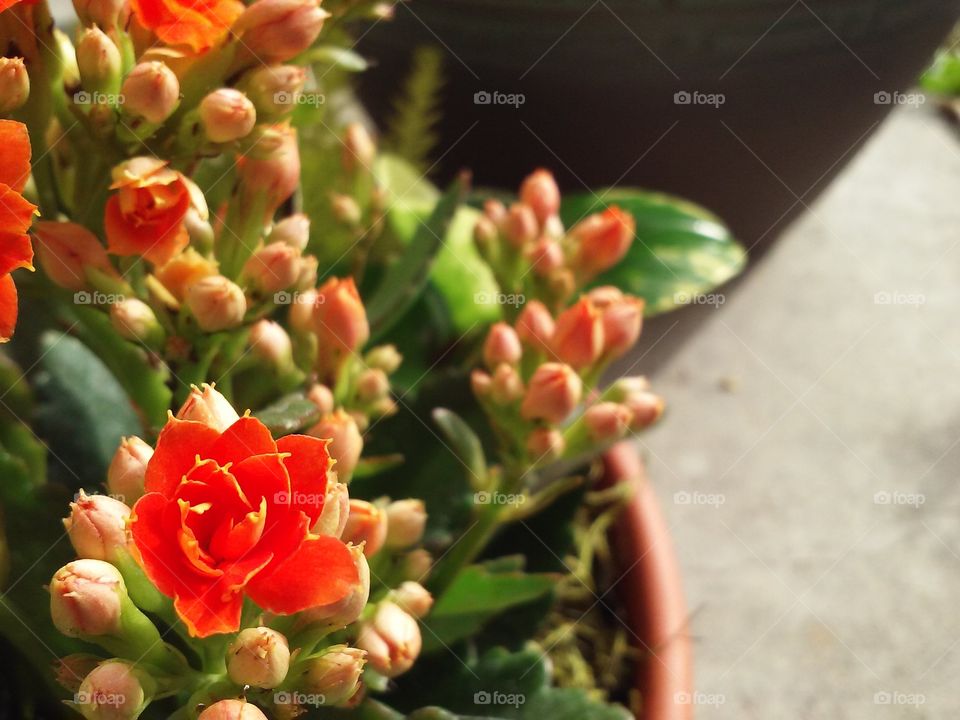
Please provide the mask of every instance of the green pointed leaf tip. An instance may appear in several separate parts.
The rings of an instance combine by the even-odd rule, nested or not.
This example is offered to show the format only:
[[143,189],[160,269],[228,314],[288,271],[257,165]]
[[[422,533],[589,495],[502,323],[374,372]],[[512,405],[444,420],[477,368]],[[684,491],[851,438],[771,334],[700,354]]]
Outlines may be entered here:
[[450,449],[461,461],[469,471],[471,484],[482,484],[486,476],[487,470],[486,461],[481,442],[478,437],[465,421],[458,415],[452,411],[445,408],[436,408],[433,412],[433,419],[450,445]]

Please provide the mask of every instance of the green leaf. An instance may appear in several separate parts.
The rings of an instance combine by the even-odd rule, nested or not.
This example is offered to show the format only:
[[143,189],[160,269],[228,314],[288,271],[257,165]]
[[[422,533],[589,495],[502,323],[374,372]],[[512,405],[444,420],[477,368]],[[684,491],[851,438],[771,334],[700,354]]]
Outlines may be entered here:
[[432,266],[447,230],[465,191],[465,181],[459,178],[438,201],[427,221],[419,224],[412,240],[401,258],[387,269],[377,290],[367,303],[367,312],[373,337],[383,333],[399,320],[420,294],[426,285]]
[[37,376],[36,386],[42,399],[37,415],[37,423],[51,450],[51,471],[55,465],[61,479],[70,487],[95,487],[105,481],[107,467],[123,436],[141,434],[142,428],[130,399],[103,362],[80,341],[70,336],[47,332],[41,340],[42,354],[42,372]]
[[283,397],[266,407],[253,414],[270,429],[271,433],[276,437],[293,433],[310,424],[317,422],[320,416],[319,408],[302,393],[293,393]]
[[920,86],[929,91],[946,95],[955,95],[960,94],[960,55],[955,51],[948,50],[938,52],[931,66],[921,75]]
[[485,479],[487,475],[487,465],[481,442],[479,438],[465,421],[457,414],[445,408],[435,408],[432,414],[435,422],[448,442],[452,451],[468,469],[470,482],[475,486],[485,486]]
[[386,192],[387,221],[392,231],[400,238],[406,240],[412,239],[420,223],[429,216],[440,198],[440,194],[436,187],[422,176],[410,163],[398,156],[387,153],[378,155],[373,166],[373,173],[377,183]]
[[565,224],[570,227],[591,213],[599,211],[610,205],[618,205],[632,214],[636,221],[636,237],[626,257],[616,266],[596,279],[596,285],[613,285],[646,299],[646,315],[660,314],[687,302],[693,296],[707,293],[737,275],[743,268],[747,259],[746,253],[720,219],[697,205],[669,195],[628,188],[614,188],[565,198],[561,208],[561,216]]
[[369,64],[363,56],[348,48],[332,45],[319,45],[310,49],[299,58],[297,64],[318,64],[336,68],[349,72],[362,72],[368,68]]
[[400,466],[404,461],[404,457],[401,453],[381,456],[361,458],[358,463],[352,475],[353,479],[368,477],[372,477],[378,474]]

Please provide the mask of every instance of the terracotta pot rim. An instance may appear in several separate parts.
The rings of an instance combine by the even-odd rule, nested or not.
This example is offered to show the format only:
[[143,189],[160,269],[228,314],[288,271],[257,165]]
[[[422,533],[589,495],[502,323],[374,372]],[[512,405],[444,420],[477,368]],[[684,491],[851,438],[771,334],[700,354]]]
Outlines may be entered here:
[[642,707],[641,720],[690,720],[693,716],[693,651],[689,628],[689,613],[683,589],[681,574],[670,531],[646,474],[638,448],[630,442],[621,442],[607,451],[603,457],[605,483],[628,482],[634,485],[636,492],[613,529],[614,545],[625,567],[618,587],[626,607],[629,625],[635,639],[648,652],[636,668],[636,686],[641,693]]

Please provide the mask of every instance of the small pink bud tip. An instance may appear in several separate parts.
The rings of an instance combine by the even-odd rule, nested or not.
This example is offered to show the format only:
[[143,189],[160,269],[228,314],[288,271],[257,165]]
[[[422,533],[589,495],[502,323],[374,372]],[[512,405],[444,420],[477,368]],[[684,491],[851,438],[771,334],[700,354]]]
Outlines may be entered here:
[[71,542],[79,557],[110,562],[116,558],[117,552],[127,545],[127,522],[130,515],[130,508],[119,500],[103,495],[87,495],[81,490],[77,500],[70,504],[71,514],[63,521]]
[[367,130],[362,124],[355,122],[349,124],[346,128],[343,140],[342,165],[349,172],[369,170],[376,156],[376,144]]
[[246,300],[242,289],[230,280],[220,275],[213,275],[200,279],[189,287],[186,294],[186,303],[201,329],[207,332],[216,332],[239,326],[242,322],[247,309]]
[[88,91],[102,91],[112,86],[115,91],[122,67],[122,60],[119,49],[110,37],[99,28],[95,26],[84,30],[81,34],[76,47],[76,59],[83,88]]
[[253,103],[241,91],[231,88],[220,88],[204,96],[199,105],[200,120],[208,139],[215,143],[226,143],[246,137],[252,131],[256,121],[256,111]]
[[69,563],[56,572],[50,584],[51,614],[54,624],[62,634],[72,637],[93,637],[116,634],[120,631],[122,603],[127,591],[119,571],[107,562],[95,559],[81,559]]
[[285,370],[293,366],[292,343],[288,334],[279,323],[262,318],[250,327],[248,341],[253,355],[267,365],[281,370]]
[[198,716],[198,720],[268,720],[266,715],[256,706],[241,699],[228,699],[219,701],[205,708]]
[[239,685],[248,685],[260,688],[276,688],[285,678],[289,668],[291,655],[287,639],[281,633],[266,627],[256,627],[243,629],[228,647],[226,657],[227,669],[230,679]]
[[179,103],[180,86],[176,75],[164,63],[157,61],[147,61],[136,65],[124,79],[121,91],[123,107],[127,112],[144,118],[151,123],[159,124],[166,120],[174,111]]
[[350,508],[349,503],[349,494],[346,484],[337,482],[329,484],[325,496],[324,504],[320,516],[312,529],[313,534],[327,535],[339,538],[343,534],[349,515]]
[[117,24],[119,16],[126,4],[123,0],[74,0],[73,5],[79,19],[85,25],[94,24],[105,30],[112,30]]
[[527,451],[536,463],[543,463],[555,460],[562,456],[566,445],[565,441],[561,432],[552,428],[536,428],[527,436],[526,447]]
[[350,499],[348,519],[341,538],[343,541],[357,545],[363,544],[363,554],[369,558],[376,554],[385,544],[388,530],[386,513],[383,509],[372,503],[357,499]]
[[645,428],[653,424],[662,416],[664,409],[664,400],[659,396],[646,390],[628,394],[622,403],[630,409],[632,416],[631,429],[638,430]]
[[366,661],[366,651],[341,644],[329,648],[320,655],[307,661],[303,684],[305,691],[323,696],[324,704],[332,707],[341,706],[352,698],[359,691],[362,671]]
[[365,404],[373,403],[387,396],[390,391],[390,384],[386,373],[382,370],[378,368],[369,368],[361,372],[357,379],[357,392],[358,400]]
[[87,288],[87,269],[96,269],[112,277],[116,273],[103,246],[95,235],[81,225],[69,222],[40,221],[33,225],[32,231],[36,239],[35,247],[45,274],[56,284],[70,290],[78,291]]
[[367,353],[364,359],[368,367],[381,370],[388,375],[392,374],[400,367],[403,357],[393,344],[376,346]]
[[123,438],[119,447],[112,458],[107,474],[107,486],[111,494],[132,506],[144,493],[144,482],[147,465],[154,452],[152,447],[138,437],[132,436],[128,438]]
[[244,202],[251,204],[265,204],[265,219],[269,220],[278,207],[292,195],[299,185],[301,164],[296,129],[283,124],[271,126],[262,130],[257,127],[260,139],[254,146],[250,153],[243,158],[239,170],[240,185]]
[[150,684],[150,680],[130,663],[117,660],[111,660],[100,664],[87,675],[81,684],[75,696],[76,709],[88,720],[133,720],[141,714],[150,698],[144,687],[144,682]]
[[521,185],[520,194],[520,201],[532,209],[540,223],[544,223],[559,212],[560,204],[560,191],[552,174],[544,169],[538,169],[526,178]]
[[155,314],[149,305],[136,298],[126,298],[112,305],[109,312],[112,326],[121,337],[132,342],[150,344],[163,337],[163,331]]
[[600,358],[604,347],[603,318],[598,310],[587,297],[582,297],[576,304],[565,310],[558,316],[553,337],[553,349],[557,357],[576,369],[583,369],[592,365]]
[[330,278],[319,288],[314,313],[314,328],[322,343],[326,342],[347,351],[356,351],[368,341],[370,332],[365,309],[352,277],[347,279]]
[[584,413],[583,419],[591,438],[596,442],[607,442],[619,439],[625,436],[632,422],[633,414],[629,408],[624,405],[613,402],[600,402],[588,408]]
[[318,409],[322,415],[327,415],[333,412],[335,406],[335,402],[332,391],[325,385],[317,383],[311,387],[307,393],[307,397]]
[[642,299],[623,294],[614,287],[606,286],[592,289],[588,296],[595,306],[601,311],[604,331],[604,345],[603,354],[605,358],[612,359],[621,356],[636,344],[641,334],[645,303]]
[[297,282],[301,268],[301,252],[296,248],[284,242],[277,241],[270,243],[254,252],[244,265],[243,272],[243,277],[249,281],[253,287],[263,294],[272,294],[291,287]]
[[542,302],[533,299],[525,305],[516,322],[516,330],[519,338],[524,345],[542,351],[547,349],[551,345],[555,329],[555,322],[550,312]]
[[363,439],[356,421],[353,416],[341,409],[337,409],[332,413],[324,417],[315,425],[308,429],[307,434],[318,438],[332,440],[327,448],[330,455],[336,462],[333,468],[344,482],[348,482],[359,460],[363,445]]
[[348,226],[356,226],[363,220],[363,212],[360,206],[354,198],[349,195],[338,193],[332,193],[330,199],[332,213],[334,217],[338,222]]
[[203,423],[220,432],[224,431],[239,419],[239,415],[226,398],[211,385],[205,383],[200,388],[192,387],[190,394],[179,410],[176,417],[182,420],[190,420]]
[[520,399],[524,393],[524,386],[520,376],[515,367],[505,364],[498,365],[494,373],[490,391],[490,397],[497,405],[511,405]]
[[253,70],[244,78],[242,85],[256,108],[258,115],[270,119],[275,119],[288,113],[295,107],[294,102],[303,90],[306,79],[306,69],[293,65],[271,65]]
[[411,615],[392,602],[387,601],[379,604],[373,618],[363,624],[356,642],[356,646],[366,651],[369,665],[380,674],[390,678],[397,677],[410,669],[421,652],[422,640],[418,623]]
[[504,234],[513,247],[519,249],[535,241],[539,231],[537,219],[533,211],[529,206],[521,204],[513,204],[503,219],[501,228]]
[[232,31],[241,37],[243,47],[263,64],[282,62],[292,59],[312,45],[329,14],[320,8],[317,0],[255,0],[243,13],[233,25]]
[[345,627],[355,622],[363,613],[369,599],[370,589],[370,571],[368,561],[361,548],[351,545],[349,548],[357,570],[359,579],[357,584],[353,591],[339,601],[328,605],[318,606],[307,610],[300,614],[300,619],[303,624],[321,623],[330,627]]
[[573,411],[581,399],[582,391],[582,381],[575,371],[568,365],[550,362],[542,365],[536,369],[529,382],[521,407],[521,414],[526,420],[540,419],[556,424],[563,422]]
[[492,377],[483,370],[475,369],[471,373],[471,388],[476,397],[481,398],[489,396],[492,388]]
[[412,551],[407,554],[404,560],[403,567],[405,577],[418,582],[424,582],[428,577],[434,565],[434,558],[427,550],[420,548]]
[[576,256],[578,269],[588,277],[595,275],[617,264],[626,254],[633,240],[635,233],[635,222],[632,215],[616,206],[610,206],[606,210],[589,216],[576,225],[570,233],[576,244],[577,252]]
[[419,618],[425,617],[429,613],[434,601],[433,597],[430,592],[419,583],[414,581],[404,581],[392,594],[393,599],[399,607],[414,617]]
[[305,213],[295,213],[284,218],[276,223],[271,230],[268,239],[269,243],[283,243],[301,252],[305,250],[309,241],[310,231],[310,219]]
[[30,89],[29,76],[23,58],[15,57],[10,58],[4,57],[0,59],[0,114],[5,115],[13,112],[23,106],[29,97]]
[[526,253],[527,259],[531,266],[533,273],[539,277],[547,277],[563,267],[564,261],[563,251],[559,243],[554,239],[544,236],[539,239]]
[[386,507],[387,526],[386,547],[393,549],[401,549],[408,548],[418,543],[423,536],[426,525],[427,515],[423,501],[419,499],[406,499],[392,502]]
[[484,362],[491,371],[501,364],[516,365],[522,359],[522,346],[516,331],[505,322],[498,322],[491,327],[489,331],[483,347]]
[[76,653],[61,658],[54,663],[54,671],[57,682],[68,691],[73,694],[78,692],[83,681],[91,671],[101,663],[102,659],[96,656],[84,653]]
[[298,333],[304,334],[313,332],[313,316],[317,298],[317,291],[310,289],[291,296],[292,300],[289,311],[289,324],[291,329]]

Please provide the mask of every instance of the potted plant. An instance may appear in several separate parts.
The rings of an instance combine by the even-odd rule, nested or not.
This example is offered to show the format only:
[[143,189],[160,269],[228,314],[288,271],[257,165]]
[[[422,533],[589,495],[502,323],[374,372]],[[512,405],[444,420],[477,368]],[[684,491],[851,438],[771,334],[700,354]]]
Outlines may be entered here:
[[[465,175],[440,192],[402,156],[382,152],[365,126],[345,120],[344,89],[363,62],[340,44],[343,21],[381,11],[377,3],[333,2],[330,15],[313,0],[219,0],[199,6],[157,1],[78,3],[79,28],[73,41],[55,27],[45,2],[0,3],[0,40],[12,53],[0,63],[0,194],[4,216],[0,286],[0,337],[12,340],[0,363],[0,503],[2,507],[0,642],[13,663],[0,691],[0,702],[9,716],[113,718],[416,718],[629,717],[632,701],[649,718],[689,718],[690,654],[676,563],[634,449],[616,444],[660,419],[663,402],[634,368],[609,383],[602,378],[639,340],[644,316],[670,309],[680,294],[704,294],[741,267],[743,252],[716,218],[674,197],[626,189],[563,196],[548,170],[529,173],[515,199],[471,193]],[[611,644],[584,639],[585,627]]]

